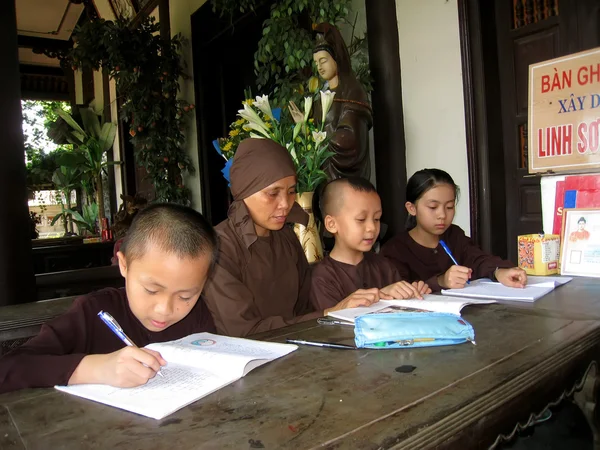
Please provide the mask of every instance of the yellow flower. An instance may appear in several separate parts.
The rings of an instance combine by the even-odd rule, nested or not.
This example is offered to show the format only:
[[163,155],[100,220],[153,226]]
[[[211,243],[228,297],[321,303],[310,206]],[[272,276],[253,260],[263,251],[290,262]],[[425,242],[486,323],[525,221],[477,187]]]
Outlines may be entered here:
[[254,100],[252,99],[247,99],[242,103],[249,105],[247,106],[252,106],[254,102]]
[[272,125],[269,121],[267,124],[266,122],[266,127],[269,129],[273,128],[272,127]]
[[245,119],[242,118],[235,121],[235,125],[240,126],[241,126],[246,122]]
[[229,134],[231,137],[235,137],[235,136],[239,135],[240,131],[236,129],[234,129],[230,131]]
[[247,132],[251,131],[252,129],[252,128],[246,125],[242,127],[243,130]]
[[309,121],[309,123],[312,123],[310,124],[314,123],[314,118],[310,118]]
[[223,148],[223,150],[228,151],[230,151],[232,148],[232,142],[228,142]]
[[272,120],[270,116],[267,114],[264,115],[264,120],[267,121],[267,122]]

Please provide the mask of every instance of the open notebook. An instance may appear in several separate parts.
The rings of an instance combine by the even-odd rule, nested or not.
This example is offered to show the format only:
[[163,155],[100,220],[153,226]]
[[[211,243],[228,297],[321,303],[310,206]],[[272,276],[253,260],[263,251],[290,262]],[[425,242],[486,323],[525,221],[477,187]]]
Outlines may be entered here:
[[134,388],[120,388],[104,385],[89,384],[66,386],[55,386],[58,390],[156,419],[160,419],[239,379],[258,366],[283,356],[297,349],[295,345],[262,342],[245,339],[220,336],[209,333],[198,333],[173,341],[148,345],[147,348],[158,351],[169,364],[160,370],[164,377],[156,376],[145,385]]
[[442,290],[442,294],[446,295],[473,298],[483,298],[501,300],[532,302],[554,290],[556,287],[571,281],[573,277],[547,277],[529,276],[526,288],[514,288],[505,286],[498,282],[494,282],[489,279],[480,279],[472,282],[464,288],[460,289],[454,289]]
[[368,307],[363,307],[351,308],[332,312],[328,312],[328,316],[353,323],[357,317],[368,314],[377,313],[389,313],[420,310],[449,313],[459,315],[463,307],[470,304],[486,304],[495,303],[495,300],[477,300],[462,298],[456,298],[440,295],[424,295],[424,300],[382,300]]

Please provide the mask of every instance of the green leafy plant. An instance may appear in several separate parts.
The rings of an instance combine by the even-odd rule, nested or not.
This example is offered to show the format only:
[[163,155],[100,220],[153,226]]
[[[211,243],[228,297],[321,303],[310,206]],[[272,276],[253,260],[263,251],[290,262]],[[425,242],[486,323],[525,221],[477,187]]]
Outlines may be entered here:
[[195,106],[177,98],[180,89],[179,80],[185,76],[181,52],[184,42],[180,34],[166,40],[158,35],[159,27],[152,17],[147,17],[136,28],[130,27],[127,20],[119,19],[115,21],[95,20],[87,22],[76,28],[74,34],[77,44],[70,53],[70,59],[74,68],[90,68],[103,71],[116,81],[117,94],[121,102],[120,119],[129,126],[129,135],[134,146],[137,163],[144,167],[154,187],[157,201],[181,203],[186,205],[190,203],[190,191],[183,184],[183,173],[195,171],[184,147],[185,118]]
[[90,234],[96,234],[98,230],[99,207],[97,203],[93,203],[88,205],[84,205],[82,208],[82,214],[76,211],[69,211],[72,215],[73,220],[77,225],[80,230],[86,230]]
[[312,25],[324,22],[338,24],[345,22],[349,12],[350,0],[333,0],[326,2],[318,0],[280,0],[273,3],[270,16],[263,24],[263,35],[258,44],[258,48],[255,54],[255,70],[259,92],[269,92],[275,106],[284,106],[291,100],[299,103],[303,95],[302,89],[313,74],[313,58],[314,38],[312,32]]
[[67,217],[70,217],[72,222],[73,222],[77,225],[80,232],[85,231],[92,235],[98,233],[98,214],[99,210],[96,202],[89,205],[83,205],[81,214],[77,211],[69,208],[63,209],[63,211],[55,216],[52,222],[52,225],[61,218],[66,220]]
[[55,122],[58,117],[53,110],[59,108],[66,111],[70,111],[70,107],[66,102],[52,101],[22,100],[21,104],[23,115],[23,130],[25,142],[25,150],[27,177],[27,186],[31,193],[41,190],[53,189],[52,176],[55,170],[60,167],[59,160],[62,154],[72,151],[73,147],[65,140],[58,142],[53,139],[53,134]]
[[52,227],[59,219],[63,220],[65,235],[73,234],[73,221],[68,219],[72,216],[66,211],[73,209],[71,207],[71,197],[73,190],[77,188],[79,185],[81,177],[81,172],[77,167],[61,166],[53,173],[52,180],[61,196],[65,198],[65,202],[64,204],[61,199],[60,203],[62,212],[55,216],[51,223]]
[[[326,2],[319,0],[277,0],[272,2],[269,18],[264,21],[262,36],[258,44],[254,63],[257,85],[259,92],[269,93],[272,104],[277,107],[285,107],[288,101],[301,102],[306,90],[306,85],[309,78],[314,75],[313,58],[314,38],[312,32],[313,25],[323,22],[334,24],[345,23],[350,12],[351,0],[331,0]],[[211,0],[213,10],[222,16],[227,15],[231,17],[238,13],[253,11],[263,2],[259,0]]]
[[[84,175],[88,175],[94,184],[100,219],[105,217],[103,184],[102,183],[102,175],[106,172],[106,168],[120,162],[111,162],[106,160],[106,152],[112,147],[117,129],[116,125],[110,122],[100,123],[98,114],[91,108],[81,108],[80,112],[83,124],[83,128],[67,113],[59,109],[55,110],[58,116],[70,126],[71,130],[67,137],[68,141],[77,147],[78,151],[64,154],[61,161],[71,166],[78,166]],[[85,189],[89,193],[91,189],[88,183],[84,181]]]

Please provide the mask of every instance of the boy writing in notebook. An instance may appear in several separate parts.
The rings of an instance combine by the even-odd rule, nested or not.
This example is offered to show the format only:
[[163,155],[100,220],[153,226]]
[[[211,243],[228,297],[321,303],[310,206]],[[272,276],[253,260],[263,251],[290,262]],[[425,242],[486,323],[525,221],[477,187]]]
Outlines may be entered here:
[[[121,272],[127,286],[123,289],[107,288],[78,298],[64,315],[42,326],[40,333],[29,341],[0,359],[0,393],[23,388],[85,383],[104,384],[121,387],[132,387],[144,384],[167,363],[158,352],[142,348],[151,343],[169,341],[199,332],[215,332],[213,320],[204,303],[199,298],[216,254],[217,240],[215,232],[201,214],[189,208],[170,204],[156,204],[147,208],[136,216],[117,255]],[[96,315],[102,310],[113,316],[136,346],[126,346]]]
[[361,178],[352,177],[333,180],[326,185],[321,196],[320,206],[325,228],[335,237],[335,244],[330,254],[314,267],[311,279],[311,300],[316,310],[324,310],[333,306],[346,298],[365,299],[368,305],[381,299],[397,299],[420,298],[431,291],[424,282],[409,283],[402,280],[398,272],[389,261],[371,251],[380,231],[380,220],[382,212],[381,201],[373,185],[368,181]]

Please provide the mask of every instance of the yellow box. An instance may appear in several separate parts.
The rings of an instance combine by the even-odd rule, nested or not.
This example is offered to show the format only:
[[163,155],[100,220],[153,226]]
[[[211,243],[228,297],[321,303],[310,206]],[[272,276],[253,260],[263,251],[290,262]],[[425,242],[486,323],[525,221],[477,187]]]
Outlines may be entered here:
[[101,237],[89,237],[83,239],[83,243],[86,244],[94,243],[98,243],[102,242],[102,241]]
[[560,249],[560,235],[529,234],[518,236],[518,266],[526,271],[527,275],[541,275],[539,276],[559,274]]

